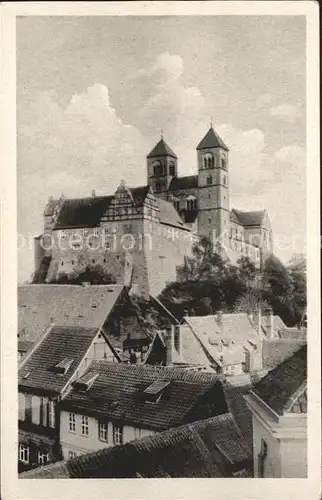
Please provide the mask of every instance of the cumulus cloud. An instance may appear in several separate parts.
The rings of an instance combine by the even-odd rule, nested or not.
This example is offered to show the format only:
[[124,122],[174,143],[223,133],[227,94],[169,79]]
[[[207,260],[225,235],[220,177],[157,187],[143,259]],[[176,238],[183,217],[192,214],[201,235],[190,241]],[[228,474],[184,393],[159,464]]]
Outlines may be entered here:
[[275,117],[282,120],[290,122],[295,122],[301,115],[301,113],[298,107],[288,104],[281,104],[270,108],[269,112],[271,116]]
[[[163,53],[147,69],[141,70],[129,78],[123,100],[119,105],[123,109],[122,118],[119,111],[113,107],[113,101],[108,88],[101,83],[95,83],[80,93],[74,95],[63,106],[55,92],[48,91],[25,95],[22,101],[18,103],[18,167],[19,231],[25,233],[30,232],[35,235],[42,230],[42,211],[49,196],[59,197],[62,192],[69,197],[90,196],[92,189],[96,189],[97,194],[110,194],[115,190],[121,179],[125,179],[128,185],[137,185],[146,183],[146,155],[159,139],[158,132],[163,127],[165,139],[179,157],[179,176],[193,174],[197,172],[197,156],[195,148],[207,131],[211,114],[215,117],[214,109],[207,108],[203,94],[198,87],[186,83],[184,61],[179,55]],[[289,233],[305,223],[298,218],[292,193],[304,203],[303,184],[305,156],[303,149],[295,144],[284,147],[275,153],[269,151],[264,132],[258,128],[244,130],[231,125],[217,123],[213,120],[215,129],[230,148],[230,178],[231,206],[242,209],[256,209],[267,208],[273,221],[274,231]],[[20,254],[24,279],[28,277],[33,267],[32,252]],[[270,103],[270,96],[265,94],[261,103]]]

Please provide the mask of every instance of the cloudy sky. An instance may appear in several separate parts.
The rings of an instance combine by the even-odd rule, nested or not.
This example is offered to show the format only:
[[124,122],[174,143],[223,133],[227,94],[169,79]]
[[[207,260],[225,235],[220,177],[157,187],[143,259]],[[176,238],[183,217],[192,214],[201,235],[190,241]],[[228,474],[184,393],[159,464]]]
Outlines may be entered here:
[[[211,115],[215,128],[230,148],[230,168],[231,206],[242,210],[267,208],[272,222],[275,240],[275,253],[285,261],[295,252],[305,251],[305,17],[252,16],[166,17],[26,17],[17,19],[17,89],[18,163],[18,230],[26,238],[40,234],[43,226],[42,212],[49,196],[58,197],[63,193],[67,197],[89,196],[94,188],[99,195],[112,194],[122,179],[132,186],[146,184],[146,156],[160,138],[160,128],[164,130],[164,138],[179,157],[179,175],[196,173],[196,146],[208,129]],[[19,251],[19,280],[28,279],[33,269],[33,251],[27,247]]]

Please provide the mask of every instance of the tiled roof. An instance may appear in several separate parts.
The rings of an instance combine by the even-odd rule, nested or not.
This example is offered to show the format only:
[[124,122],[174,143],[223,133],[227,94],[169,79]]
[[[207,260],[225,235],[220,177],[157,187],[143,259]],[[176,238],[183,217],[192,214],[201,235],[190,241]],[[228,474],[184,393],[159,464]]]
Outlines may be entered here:
[[207,133],[202,140],[198,145],[196,149],[198,150],[202,149],[215,148],[219,147],[227,151],[228,151],[228,148],[219,136],[215,131],[212,126],[211,126]]
[[74,199],[65,199],[63,203],[55,223],[54,229],[58,229],[84,227],[94,227],[99,225],[102,216],[109,206],[114,196],[93,197]]
[[251,383],[240,385],[234,385],[229,381],[226,380],[223,384],[223,387],[226,401],[228,406],[228,410],[233,416],[248,445],[248,449],[252,451],[253,443],[252,414],[246,403],[244,396],[251,389],[252,385]]
[[291,404],[294,400],[295,395],[305,387],[307,379],[307,349],[305,345],[294,353],[271,371],[255,385],[253,392],[258,396],[276,413],[280,415],[289,410]]
[[259,342],[260,338],[246,313],[234,313],[230,314],[222,314],[222,321],[220,325],[215,315],[200,316],[188,316],[183,318],[186,323],[190,326],[196,336],[203,346],[212,357],[217,360],[218,356],[218,345],[221,341],[221,339],[234,342],[236,348],[242,346],[251,347],[250,341],[255,345]]
[[56,463],[21,474],[19,478],[127,478],[206,477],[250,477],[249,468],[251,460],[251,455],[231,415],[226,414],[205,420],[199,421],[169,430],[119,446],[111,447],[75,458],[68,461]]
[[[62,408],[69,409],[90,415],[108,418],[159,431],[185,423],[189,417],[190,412],[198,407],[200,415],[208,416],[226,412],[226,404],[223,398],[222,389],[216,376],[209,374],[186,371],[179,368],[161,367],[155,367],[147,365],[131,365],[94,361],[88,369],[88,373],[100,373],[87,393],[82,393],[72,390],[62,402]],[[157,380],[170,381],[170,385],[166,387],[160,400],[156,405],[145,401],[143,391],[153,382]],[[200,400],[207,392],[213,393],[211,406],[201,406]]]
[[231,221],[232,219],[232,214],[234,214],[234,223],[237,217],[237,219],[241,225],[246,226],[260,226],[262,223],[266,210],[245,212],[234,209],[231,212]]
[[[60,393],[76,369],[89,348],[95,336],[98,332],[97,328],[74,327],[70,326],[61,327],[53,326],[41,340],[39,344],[19,368],[18,381],[19,387],[28,391],[30,389],[44,389],[49,392]],[[59,374],[55,372],[54,367],[65,359],[73,360],[66,374]],[[24,378],[28,373],[28,378]]]
[[281,363],[288,358],[295,352],[304,345],[305,345],[306,341],[297,339],[285,339],[282,338],[278,339],[274,339],[270,340],[266,339],[263,342],[262,347],[263,369],[272,369]]
[[185,225],[183,221],[174,207],[172,203],[158,198],[157,202],[160,208],[160,222],[164,224],[170,225],[176,227],[182,228],[183,230],[190,231],[190,229]]
[[198,188],[198,176],[196,175],[191,175],[193,176],[177,177],[173,178],[169,186],[169,191],[173,191]]
[[172,157],[176,159],[177,157],[175,153],[172,150],[162,138],[147,156],[147,158],[157,157],[162,156],[168,156]]
[[93,327],[97,329],[101,326],[114,306],[124,289],[123,285],[93,285],[89,286],[36,284],[38,285],[22,285],[18,287],[18,331],[24,330],[25,339],[35,341],[39,339],[49,325],[51,321],[62,326],[67,325],[71,325],[83,327]]

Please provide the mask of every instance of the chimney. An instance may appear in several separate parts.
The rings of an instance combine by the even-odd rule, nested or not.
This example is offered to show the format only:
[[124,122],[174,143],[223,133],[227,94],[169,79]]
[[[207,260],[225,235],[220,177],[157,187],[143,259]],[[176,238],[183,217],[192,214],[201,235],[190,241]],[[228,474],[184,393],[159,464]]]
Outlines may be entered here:
[[92,197],[95,197],[96,195],[95,189],[92,189]]
[[220,310],[216,312],[218,313],[217,314],[216,319],[220,326],[221,324],[222,326],[222,311]]
[[165,337],[166,357],[166,366],[172,366],[173,364],[174,341],[174,327],[172,324],[172,326],[166,329],[165,332]]
[[253,323],[256,330],[260,335],[262,332],[262,327],[261,308],[262,307],[258,306],[257,307],[253,314]]
[[184,311],[184,316],[189,316],[189,311],[190,310],[186,309]]
[[85,288],[89,287],[91,286],[91,282],[87,281],[85,281],[80,284]]

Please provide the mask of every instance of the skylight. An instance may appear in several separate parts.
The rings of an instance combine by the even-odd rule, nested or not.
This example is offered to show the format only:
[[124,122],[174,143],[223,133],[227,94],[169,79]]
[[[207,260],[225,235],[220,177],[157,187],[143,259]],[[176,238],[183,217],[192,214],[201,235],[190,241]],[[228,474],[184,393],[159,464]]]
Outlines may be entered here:
[[96,379],[99,375],[99,373],[88,373],[81,377],[76,381],[74,383],[74,388],[82,392],[85,392],[90,389]]
[[74,360],[72,359],[64,358],[61,362],[57,363],[54,368],[54,371],[59,374],[66,374]]
[[157,402],[160,398],[166,387],[170,386],[170,381],[160,380],[156,380],[151,384],[143,391],[145,396],[145,400],[148,402]]

